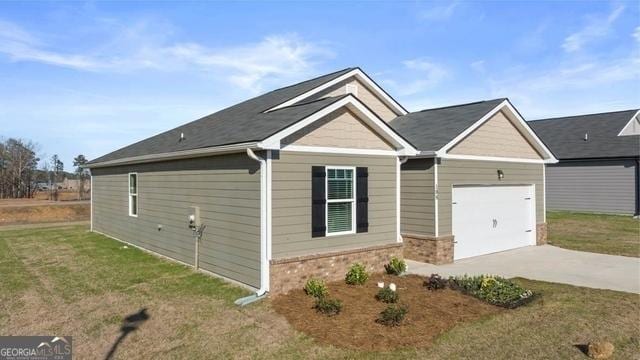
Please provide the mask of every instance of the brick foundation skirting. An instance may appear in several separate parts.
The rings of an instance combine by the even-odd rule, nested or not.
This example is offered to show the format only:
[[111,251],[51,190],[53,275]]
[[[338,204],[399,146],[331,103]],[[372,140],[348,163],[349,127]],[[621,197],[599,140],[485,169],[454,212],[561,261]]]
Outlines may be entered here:
[[402,234],[403,241],[405,245],[404,250],[404,257],[408,259],[435,264],[437,265],[451,263],[453,262],[454,240],[454,236],[452,235],[436,237],[427,235],[407,234]]
[[288,292],[294,289],[302,289],[306,281],[311,278],[318,278],[328,281],[334,281],[343,280],[350,266],[355,263],[360,263],[366,266],[368,272],[384,272],[384,266],[393,257],[402,258],[403,252],[403,243],[398,243],[358,249],[281,259],[272,260],[270,268],[270,294],[280,294]]
[[538,223],[536,227],[536,245],[543,245],[547,244],[548,228],[546,223]]

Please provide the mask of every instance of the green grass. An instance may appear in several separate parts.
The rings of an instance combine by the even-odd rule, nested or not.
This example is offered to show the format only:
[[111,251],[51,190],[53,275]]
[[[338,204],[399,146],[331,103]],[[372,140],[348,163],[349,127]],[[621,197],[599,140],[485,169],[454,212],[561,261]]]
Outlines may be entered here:
[[607,254],[640,257],[640,221],[629,216],[625,216],[563,212],[548,212],[547,216],[548,230],[548,240],[550,244],[569,249]]
[[[157,258],[135,248],[124,249],[122,244],[106,237],[88,232],[82,227],[0,231],[0,335],[61,334],[74,336],[74,355],[79,358],[102,358],[118,335],[123,317],[146,307],[150,319],[123,341],[116,354],[118,358],[181,358],[198,359],[221,358],[278,359],[384,359],[415,358],[450,359],[455,358],[500,359],[526,358],[537,359],[585,359],[576,346],[598,338],[614,342],[618,359],[636,358],[640,351],[640,296],[633,294],[517,279],[518,283],[539,293],[540,297],[531,304],[474,322],[460,324],[437,338],[431,347],[424,349],[401,349],[379,353],[348,350],[320,344],[292,329],[281,316],[274,313],[268,299],[240,309],[231,302],[237,298],[247,295],[247,291],[193,271],[188,267]],[[362,324],[365,333],[369,324]]]

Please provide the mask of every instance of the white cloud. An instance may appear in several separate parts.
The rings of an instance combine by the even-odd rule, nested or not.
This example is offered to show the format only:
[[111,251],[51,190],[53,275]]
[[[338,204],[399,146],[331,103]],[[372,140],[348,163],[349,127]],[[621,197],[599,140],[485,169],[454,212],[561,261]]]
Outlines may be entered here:
[[446,20],[450,18],[454,13],[459,4],[456,0],[446,5],[440,5],[434,6],[428,9],[419,12],[419,17],[423,19],[430,20]]
[[632,35],[636,40],[636,41],[640,42],[640,26],[639,26],[635,28],[635,30]]
[[605,17],[601,16],[593,16],[588,20],[588,24],[578,31],[566,37],[562,45],[563,49],[569,53],[581,50],[587,43],[604,37],[608,35],[613,24],[623,12],[625,8],[623,5],[619,5],[611,11],[609,15]]
[[262,86],[266,79],[293,79],[310,74],[318,61],[333,56],[331,52],[323,47],[304,40],[295,34],[270,35],[255,43],[216,48],[190,42],[172,42],[151,33],[148,40],[145,36],[145,31],[150,33],[155,29],[148,29],[145,23],[120,28],[110,39],[92,49],[82,53],[67,53],[46,45],[32,34],[10,22],[0,21],[0,51],[14,61],[28,61],[92,72],[127,72],[148,69],[159,71],[201,71],[218,73],[234,85],[257,92],[262,90]]
[[[633,89],[637,92],[637,84],[640,80],[640,59],[636,56],[630,56],[625,58],[617,59],[594,60],[590,62],[561,64],[556,68],[535,71],[519,68],[500,77],[488,79],[491,89],[491,95],[495,97],[506,96],[515,101],[528,118],[534,118],[552,115],[566,115],[584,113],[597,110],[602,111],[612,110],[607,105],[615,100],[619,104],[630,104],[639,100],[637,95],[633,95]],[[627,88],[630,96],[620,97],[620,92]],[[609,91],[615,86],[616,92]]]
[[470,66],[472,69],[480,73],[484,73],[486,71],[485,66],[485,61],[483,60],[479,60],[471,63]]
[[449,76],[449,71],[442,65],[423,59],[410,59],[402,62],[404,68],[399,71],[394,71],[390,74],[395,79],[387,79],[382,82],[392,88],[393,93],[402,96],[407,96],[417,94],[426,90],[433,88],[438,85]]

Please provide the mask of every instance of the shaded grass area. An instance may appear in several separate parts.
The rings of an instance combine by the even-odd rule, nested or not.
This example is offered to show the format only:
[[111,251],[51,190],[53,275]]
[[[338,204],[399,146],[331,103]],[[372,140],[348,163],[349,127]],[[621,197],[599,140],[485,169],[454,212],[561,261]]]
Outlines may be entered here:
[[640,257],[640,221],[629,216],[625,216],[563,212],[548,212],[547,216],[548,230],[548,240],[550,244],[568,249],[607,254]]
[[[621,359],[637,358],[640,353],[640,299],[639,295],[516,279],[518,283],[542,295],[529,305],[460,324],[434,339],[432,346],[426,349],[401,348],[394,351],[365,351],[349,350],[321,344],[293,329],[284,318],[272,311],[271,300],[259,302],[244,308],[237,308],[231,301],[249,292],[211,277],[193,272],[190,268],[160,259],[100,235],[88,233],[84,227],[0,231],[0,334],[5,335],[62,334],[74,336],[74,355],[78,358],[103,358],[119,336],[123,318],[145,308],[150,318],[122,341],[116,352],[116,358],[179,358],[200,359],[223,358],[272,359],[341,359],[350,358],[380,359],[419,358],[447,359],[456,358],[497,359],[527,358],[532,359],[585,359],[576,346],[595,339],[610,340],[616,347],[615,357]],[[367,324],[353,330],[364,334],[368,332]]]

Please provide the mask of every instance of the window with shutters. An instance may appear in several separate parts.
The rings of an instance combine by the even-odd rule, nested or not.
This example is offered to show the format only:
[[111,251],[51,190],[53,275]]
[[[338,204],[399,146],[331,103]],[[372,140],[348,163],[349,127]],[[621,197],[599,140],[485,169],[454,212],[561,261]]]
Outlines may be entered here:
[[355,223],[355,196],[354,167],[327,167],[326,170],[326,229],[327,235],[337,235],[354,233]]
[[137,173],[129,173],[129,216],[137,217],[138,213],[138,190]]

